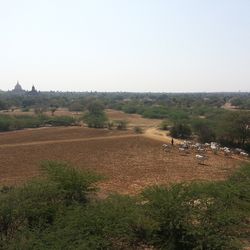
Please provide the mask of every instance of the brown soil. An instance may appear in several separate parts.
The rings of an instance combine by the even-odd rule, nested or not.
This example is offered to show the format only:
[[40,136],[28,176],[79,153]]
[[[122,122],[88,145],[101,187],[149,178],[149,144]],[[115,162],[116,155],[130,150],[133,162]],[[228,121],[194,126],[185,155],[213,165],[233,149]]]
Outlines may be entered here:
[[4,144],[36,142],[44,141],[65,140],[69,140],[89,138],[106,136],[121,135],[132,133],[132,131],[122,131],[102,129],[94,129],[79,127],[56,127],[44,128],[28,129],[16,131],[8,132],[4,132],[0,133],[0,145]]
[[241,161],[220,155],[215,155],[209,154],[209,158],[205,165],[199,165],[195,158],[195,152],[188,155],[181,155],[178,151],[178,146],[174,147],[171,152],[166,153],[161,148],[162,142],[151,138],[147,138],[143,135],[137,135],[127,132],[101,130],[73,127],[75,128],[50,128],[34,130],[25,130],[11,133],[1,134],[0,159],[0,183],[3,185],[17,185],[24,182],[32,177],[40,175],[39,165],[42,160],[61,160],[70,162],[79,168],[94,170],[104,175],[108,178],[100,184],[103,195],[109,192],[117,192],[129,194],[134,194],[139,192],[145,187],[156,184],[169,184],[183,181],[200,180],[221,180],[229,176],[239,165]]

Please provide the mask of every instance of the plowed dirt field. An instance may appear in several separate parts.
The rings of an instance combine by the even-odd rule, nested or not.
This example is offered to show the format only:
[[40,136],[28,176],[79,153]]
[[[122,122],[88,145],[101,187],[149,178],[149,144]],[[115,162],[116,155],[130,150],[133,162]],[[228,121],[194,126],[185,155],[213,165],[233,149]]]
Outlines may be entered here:
[[178,146],[174,147],[170,152],[166,153],[161,149],[162,141],[151,138],[148,138],[144,135],[138,135],[134,134],[130,131],[103,130],[91,129],[79,127],[72,127],[68,128],[46,128],[4,133],[0,133],[0,185],[18,185],[33,177],[41,174],[39,167],[40,162],[44,160],[60,160],[70,162],[78,168],[95,170],[107,177],[100,185],[103,194],[111,192],[117,192],[129,194],[134,194],[139,192],[144,188],[150,185],[159,184],[169,184],[183,181],[200,180],[222,180],[231,174],[240,165],[240,160],[234,159],[220,155],[214,155],[210,153],[206,165],[199,165],[196,160],[194,152],[187,155],[181,155],[178,150]]

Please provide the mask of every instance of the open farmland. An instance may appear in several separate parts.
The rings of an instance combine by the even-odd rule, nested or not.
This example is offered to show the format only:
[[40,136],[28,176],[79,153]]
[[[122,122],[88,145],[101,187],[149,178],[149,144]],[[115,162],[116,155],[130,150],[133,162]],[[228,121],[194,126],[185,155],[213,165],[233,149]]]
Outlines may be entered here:
[[4,133],[0,134],[0,178],[1,184],[8,185],[17,185],[33,177],[41,174],[39,168],[39,162],[46,160],[61,160],[70,162],[79,168],[95,170],[108,178],[100,184],[103,193],[112,192],[128,193],[132,194],[137,193],[148,185],[159,184],[168,184],[182,181],[199,180],[220,180],[225,178],[229,175],[236,169],[240,162],[239,160],[225,157],[221,155],[210,155],[206,165],[199,165],[195,158],[195,153],[183,156],[178,151],[178,146],[169,153],[164,152],[161,148],[161,141],[148,138],[143,135],[137,135],[127,131],[106,130],[102,129],[98,130],[78,127],[71,127],[69,128],[47,128]]

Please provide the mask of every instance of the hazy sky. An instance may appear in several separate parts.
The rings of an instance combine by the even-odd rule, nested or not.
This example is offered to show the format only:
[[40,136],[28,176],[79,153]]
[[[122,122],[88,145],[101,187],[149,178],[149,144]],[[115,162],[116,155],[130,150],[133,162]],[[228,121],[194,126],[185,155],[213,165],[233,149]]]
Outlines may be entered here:
[[17,79],[25,89],[30,89],[33,83],[39,90],[110,91],[152,91],[156,92],[189,91],[250,91],[250,0],[0,0],[0,90],[12,89]]

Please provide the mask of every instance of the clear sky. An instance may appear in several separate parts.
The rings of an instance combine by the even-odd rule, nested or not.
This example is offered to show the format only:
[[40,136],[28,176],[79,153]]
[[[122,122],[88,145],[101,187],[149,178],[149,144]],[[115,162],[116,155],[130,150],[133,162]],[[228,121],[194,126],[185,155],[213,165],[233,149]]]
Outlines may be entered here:
[[24,89],[30,89],[33,83],[40,90],[103,91],[179,92],[208,91],[250,91],[250,0],[0,0],[0,89],[4,90],[11,89],[18,79]]

